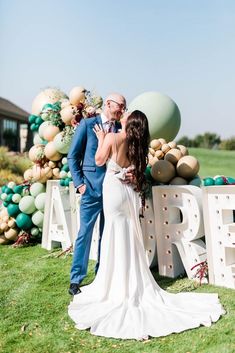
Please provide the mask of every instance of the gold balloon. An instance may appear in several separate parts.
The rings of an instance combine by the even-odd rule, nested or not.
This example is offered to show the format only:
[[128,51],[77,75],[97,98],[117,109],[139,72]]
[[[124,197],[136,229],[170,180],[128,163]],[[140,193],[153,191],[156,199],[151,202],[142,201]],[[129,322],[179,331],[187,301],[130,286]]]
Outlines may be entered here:
[[168,183],[175,175],[175,169],[172,163],[169,162],[165,160],[159,160],[152,166],[151,170],[151,174],[154,180],[155,180],[161,183]]
[[199,163],[197,159],[195,157],[191,156],[183,156],[178,162],[176,167],[178,175],[186,179],[191,179],[198,173],[199,169]]

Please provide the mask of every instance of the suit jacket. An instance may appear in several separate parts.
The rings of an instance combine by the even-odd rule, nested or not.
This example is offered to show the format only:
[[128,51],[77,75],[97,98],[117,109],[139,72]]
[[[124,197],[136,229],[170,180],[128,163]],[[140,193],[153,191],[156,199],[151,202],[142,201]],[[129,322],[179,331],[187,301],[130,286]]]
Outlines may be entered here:
[[[98,116],[93,118],[82,119],[75,132],[70,148],[69,152],[67,157],[70,171],[71,172],[75,188],[82,184],[86,184],[92,193],[92,196],[96,197],[100,197],[102,194],[102,185],[106,170],[106,166],[97,166],[95,162],[95,155],[98,145],[98,140],[93,130],[94,124],[102,124],[101,118],[102,117]],[[119,127],[118,123],[115,123],[115,128],[117,133]]]

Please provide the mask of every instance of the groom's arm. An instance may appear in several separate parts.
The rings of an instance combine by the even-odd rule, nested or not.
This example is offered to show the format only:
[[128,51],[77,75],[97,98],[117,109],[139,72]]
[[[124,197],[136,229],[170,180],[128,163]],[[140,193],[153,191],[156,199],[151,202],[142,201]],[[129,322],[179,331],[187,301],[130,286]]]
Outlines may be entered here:
[[85,120],[86,119],[83,119],[78,126],[75,131],[71,145],[69,151],[67,158],[69,166],[70,171],[72,176],[75,188],[81,187],[84,183],[83,173],[82,169],[82,165],[85,153],[86,146],[87,140],[87,126]]

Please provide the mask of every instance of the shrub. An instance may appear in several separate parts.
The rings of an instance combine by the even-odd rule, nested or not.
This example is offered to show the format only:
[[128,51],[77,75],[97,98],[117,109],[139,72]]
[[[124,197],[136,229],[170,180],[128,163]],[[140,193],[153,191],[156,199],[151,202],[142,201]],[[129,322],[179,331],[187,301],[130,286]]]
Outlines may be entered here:
[[5,169],[9,171],[18,175],[23,176],[25,170],[31,167],[33,164],[27,156],[26,154],[18,154],[10,152],[9,152],[7,147],[0,147],[0,169],[3,170]]
[[25,170],[29,169],[33,164],[31,160],[25,156],[15,156],[10,158],[11,159],[11,163],[9,167],[12,172],[23,176]]
[[7,153],[8,153],[8,148],[6,147],[1,146],[0,149],[0,169],[8,169],[10,164],[10,159]]
[[230,139],[224,140],[222,141],[220,145],[220,149],[225,150],[235,150],[235,137],[231,137]]
[[10,169],[6,169],[4,170],[0,170],[0,186],[2,186],[6,184],[11,181],[13,181],[17,184],[21,184],[23,181],[23,177],[18,175],[13,174]]

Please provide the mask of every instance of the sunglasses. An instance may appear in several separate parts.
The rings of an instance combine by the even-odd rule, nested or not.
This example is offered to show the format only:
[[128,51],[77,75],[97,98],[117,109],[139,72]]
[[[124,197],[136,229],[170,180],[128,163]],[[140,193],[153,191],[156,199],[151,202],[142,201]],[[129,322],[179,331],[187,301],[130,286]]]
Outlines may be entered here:
[[118,108],[124,112],[128,111],[127,110],[126,106],[123,104],[121,104],[117,102],[114,100],[110,100],[112,99],[108,100],[115,103],[120,107]]

